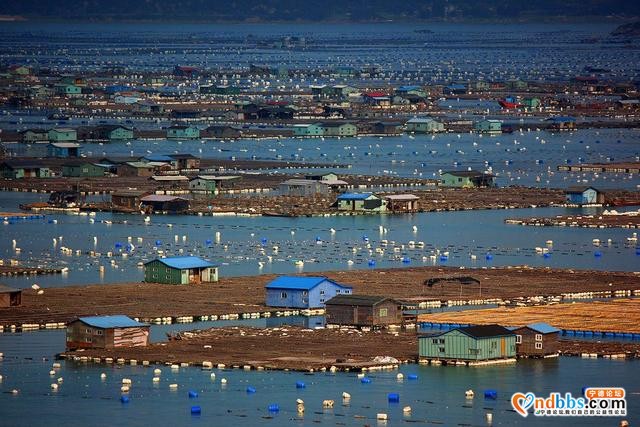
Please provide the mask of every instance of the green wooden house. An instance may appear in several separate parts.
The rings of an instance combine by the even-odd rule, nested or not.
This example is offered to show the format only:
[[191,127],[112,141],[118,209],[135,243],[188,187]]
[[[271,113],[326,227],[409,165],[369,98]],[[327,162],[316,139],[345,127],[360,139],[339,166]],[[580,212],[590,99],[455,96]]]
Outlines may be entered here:
[[191,192],[198,194],[217,194],[217,185],[218,177],[214,176],[206,175],[199,175],[189,181],[189,188]]
[[73,84],[59,84],[55,86],[56,91],[59,95],[63,95],[71,97],[76,96],[80,96],[82,93],[82,88]]
[[60,142],[77,141],[77,133],[75,129],[65,128],[55,128],[57,129],[52,129],[48,131],[48,137],[49,141],[54,142]]
[[483,362],[516,358],[516,335],[511,331],[499,325],[490,325],[459,327],[439,333],[419,336],[419,357],[421,361],[460,362]]
[[529,98],[525,98],[522,100],[522,104],[526,109],[530,109],[539,108],[541,105],[541,101],[539,98],[535,97],[531,97]]
[[105,172],[105,167],[88,162],[82,162],[80,163],[74,163],[64,164],[62,167],[62,177],[100,177],[104,176]]
[[145,276],[145,282],[172,284],[197,284],[218,281],[218,266],[201,258],[193,256],[186,256],[182,257],[159,258],[148,262],[144,264]]
[[444,125],[441,123],[431,118],[413,118],[406,122],[405,126],[407,132],[423,133],[427,133],[438,132],[444,131]]
[[104,125],[96,128],[94,132],[96,139],[114,141],[129,140],[134,138],[134,134],[133,130],[124,126],[116,125]]
[[491,187],[495,187],[495,179],[494,175],[482,172],[472,170],[470,171],[446,171],[441,174],[440,181],[440,185],[444,187],[463,188],[470,188]]
[[344,136],[357,136],[357,128],[354,124],[350,123],[325,122],[320,125],[323,131],[323,135],[331,137]]
[[474,128],[476,132],[481,133],[502,133],[502,122],[499,120],[491,119],[483,120],[476,122]]
[[296,124],[293,126],[294,136],[298,137],[317,136],[323,136],[324,132],[322,126],[319,124]]
[[198,127],[192,126],[174,125],[167,128],[167,138],[180,139],[196,139],[200,137],[200,131]]

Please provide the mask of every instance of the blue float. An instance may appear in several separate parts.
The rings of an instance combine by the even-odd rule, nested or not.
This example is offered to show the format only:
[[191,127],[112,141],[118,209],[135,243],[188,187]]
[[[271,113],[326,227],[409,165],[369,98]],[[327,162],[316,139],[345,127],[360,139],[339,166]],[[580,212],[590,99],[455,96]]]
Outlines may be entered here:
[[192,398],[196,398],[198,397],[198,393],[195,391],[191,390],[188,392],[188,396],[191,400]]
[[199,406],[192,406],[191,409],[191,414],[197,415],[201,414],[201,407]]
[[543,258],[547,259],[551,257],[551,254],[549,253],[544,253],[543,256]]
[[251,394],[256,393],[256,389],[254,387],[248,386],[246,389],[246,393]]
[[489,389],[484,391],[484,397],[485,399],[496,400],[498,395],[496,390]]
[[374,266],[376,265],[376,261],[374,260],[369,260],[368,262],[368,266]]
[[388,402],[393,403],[399,403],[400,399],[400,397],[398,393],[389,393],[388,396]]
[[487,253],[485,257],[487,261],[493,260],[493,255],[489,253]]
[[635,253],[636,255],[640,255],[640,248],[636,249]]
[[448,257],[444,255],[441,255],[439,259],[440,259],[441,262],[446,262],[448,259]]
[[371,379],[367,377],[363,377],[362,379],[361,377],[361,383],[366,384],[367,384],[371,383]]
[[296,388],[298,389],[302,389],[306,388],[306,384],[305,383],[301,381],[297,381],[296,384]]
[[155,244],[156,246],[160,246],[162,244],[160,240],[156,240]]
[[410,258],[406,257],[403,257],[402,259],[402,263],[403,263],[407,264],[411,262]]
[[276,403],[272,404],[271,403],[268,407],[268,411],[271,412],[275,413],[279,412],[280,409],[278,404]]
[[594,253],[594,257],[598,257],[597,258],[602,256],[602,253],[599,251],[595,251]]
[[262,245],[266,245],[267,244],[267,240],[266,238],[262,238],[261,241]]
[[130,402],[130,398],[127,396],[121,396],[120,401],[122,402],[120,403],[126,404]]
[[208,239],[205,241],[206,246],[207,245],[211,245],[212,244],[212,240]]
[[418,379],[418,375],[414,374],[409,374],[407,378],[410,380],[416,380]]

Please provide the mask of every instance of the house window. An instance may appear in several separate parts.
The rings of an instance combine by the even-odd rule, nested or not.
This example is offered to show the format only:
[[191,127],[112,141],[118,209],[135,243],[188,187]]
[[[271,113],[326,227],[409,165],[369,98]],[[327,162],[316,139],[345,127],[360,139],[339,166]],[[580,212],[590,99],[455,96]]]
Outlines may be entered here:
[[[309,296],[308,295],[308,290],[307,292],[306,290],[302,292],[303,297]],[[321,293],[322,295],[322,292]]]
[[379,311],[379,313],[380,317],[384,317],[388,316],[388,309],[386,308],[381,308]]
[[285,292],[281,292],[280,296],[282,300],[283,299],[286,299],[287,297],[287,293]]
[[445,353],[445,347],[439,347],[439,352],[441,353]]
[[480,353],[480,349],[474,348],[469,348],[469,354],[472,355],[478,355]]
[[539,350],[541,350],[543,347],[543,343],[541,342],[536,342],[535,344],[535,348]]
[[521,344],[522,342],[522,335],[516,335],[516,344]]
[[438,344],[438,339],[432,339],[432,344]]
[[98,330],[97,329],[96,334],[100,336],[103,335],[103,330]]
[[323,290],[321,290],[320,293],[320,295],[325,295],[325,291]]
[[88,334],[92,334],[93,331],[91,331],[93,330],[88,328],[84,331]]
[[497,343],[496,341],[492,341],[491,343],[491,347],[492,349],[496,349],[497,347]]
[[90,337],[85,337],[85,342],[90,343],[92,342],[92,338]]
[[445,343],[445,339],[441,339],[443,338],[439,339],[439,343],[441,344],[444,344]]
[[538,341],[542,341],[543,339],[543,338],[542,334],[536,334],[535,336],[535,340]]

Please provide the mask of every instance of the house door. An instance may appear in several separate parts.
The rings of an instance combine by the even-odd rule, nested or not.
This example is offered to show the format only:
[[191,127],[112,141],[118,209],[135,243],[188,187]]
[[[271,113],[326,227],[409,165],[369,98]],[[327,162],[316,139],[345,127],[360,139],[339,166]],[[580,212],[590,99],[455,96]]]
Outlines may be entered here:
[[506,352],[506,342],[504,337],[502,337],[500,343],[500,356],[504,357]]
[[357,325],[358,323],[358,309],[357,307],[353,307],[353,324]]
[[198,269],[190,269],[189,272],[189,283],[192,284],[198,284],[201,282],[200,277],[200,273]]

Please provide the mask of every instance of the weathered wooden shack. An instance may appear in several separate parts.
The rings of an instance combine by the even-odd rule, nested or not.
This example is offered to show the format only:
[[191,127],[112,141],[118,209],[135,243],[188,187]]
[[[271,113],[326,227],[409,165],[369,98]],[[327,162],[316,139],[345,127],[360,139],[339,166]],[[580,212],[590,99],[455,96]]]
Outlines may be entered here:
[[546,323],[540,322],[513,329],[511,330],[516,336],[516,351],[518,356],[525,357],[544,357],[557,356],[559,349],[559,341],[560,330]]
[[111,315],[107,316],[81,317],[74,321],[68,324],[66,335],[66,350],[89,349],[103,349],[138,346],[144,346],[148,345],[150,325],[138,322],[124,315]]
[[375,326],[398,325],[402,323],[402,312],[401,305],[396,301],[390,298],[380,296],[358,295],[338,295],[325,302],[326,318],[327,324],[332,324],[354,326]]
[[21,305],[21,290],[9,287],[5,285],[0,284],[0,308],[16,307]]

